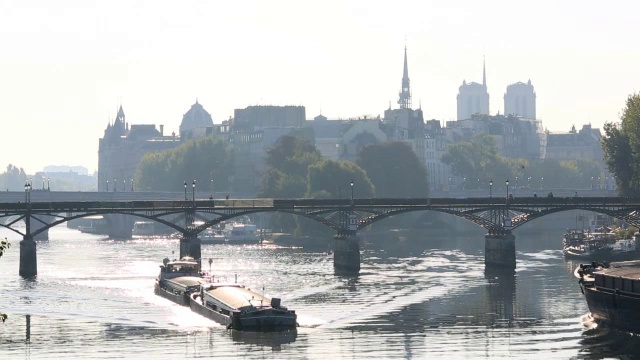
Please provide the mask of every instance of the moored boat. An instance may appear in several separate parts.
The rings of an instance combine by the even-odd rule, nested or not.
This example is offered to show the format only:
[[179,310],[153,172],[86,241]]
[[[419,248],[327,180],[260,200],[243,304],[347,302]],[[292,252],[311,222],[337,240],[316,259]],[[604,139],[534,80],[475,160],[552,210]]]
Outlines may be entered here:
[[619,238],[617,234],[608,229],[604,228],[594,232],[578,229],[568,229],[564,235],[563,244],[563,253],[566,258],[587,261],[597,261],[604,262],[633,260],[637,258],[638,254],[636,251],[636,237],[627,239]]
[[295,329],[297,325],[297,316],[295,312],[282,306],[280,298],[268,298],[238,284],[212,283],[210,284],[201,284],[199,292],[192,292],[190,305],[192,310],[225,326],[229,329],[256,331],[279,331]]
[[224,234],[222,230],[212,229],[213,228],[208,228],[199,235],[200,241],[201,239],[201,244],[224,244],[226,239]]
[[190,295],[194,292],[199,291],[201,284],[209,282],[204,273],[200,272],[200,267],[197,261],[190,257],[185,257],[179,260],[175,260],[171,261],[167,258],[164,259],[163,263],[160,267],[160,273],[156,281],[154,290],[155,294],[163,297],[184,306],[189,306],[190,302]]
[[597,323],[640,334],[640,261],[625,261],[608,264],[604,263],[581,264],[574,272],[579,279],[581,290],[585,297],[592,317]]
[[227,225],[225,229],[225,235],[227,244],[259,244],[261,240],[260,235],[257,229],[256,225],[248,223],[236,222]]

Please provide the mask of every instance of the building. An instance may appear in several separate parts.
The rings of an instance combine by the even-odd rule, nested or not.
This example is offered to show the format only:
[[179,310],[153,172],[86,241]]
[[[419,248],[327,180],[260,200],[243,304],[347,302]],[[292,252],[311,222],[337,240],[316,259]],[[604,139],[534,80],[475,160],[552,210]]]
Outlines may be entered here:
[[469,119],[474,114],[489,115],[489,95],[487,90],[486,77],[486,69],[483,61],[483,81],[481,85],[475,82],[467,83],[463,80],[463,84],[459,87],[459,92],[457,96],[457,119],[460,120]]
[[530,79],[526,84],[521,82],[509,85],[504,96],[504,115],[513,115],[531,119],[536,119],[536,95]]
[[604,167],[604,155],[600,141],[601,135],[600,130],[592,128],[590,124],[582,126],[581,130],[577,131],[574,125],[569,132],[547,132],[547,141],[546,158],[558,160],[572,160],[579,159],[594,160],[600,162]]
[[214,134],[214,124],[211,116],[197,100],[184,115],[179,128],[180,137],[183,141],[207,136]]
[[98,191],[131,191],[136,189],[133,180],[137,166],[145,153],[164,151],[180,145],[180,138],[173,135],[164,137],[162,124],[159,130],[153,125],[145,124],[128,126],[122,106],[120,106],[114,122],[109,124],[105,130],[103,138],[99,139],[98,187]]
[[[301,106],[251,106],[244,109],[235,109],[234,117],[230,122],[230,139],[234,154],[234,174],[232,183],[233,191],[253,196],[258,193],[265,167],[265,156],[267,152],[281,136],[296,132],[300,135],[305,136],[301,129],[306,125],[305,118],[305,108]],[[308,139],[313,143],[313,132],[309,130]]]
[[449,141],[453,143],[460,141],[469,141],[475,134],[486,134],[493,137],[502,155],[511,158],[521,158],[533,161],[545,158],[546,144],[546,134],[542,128],[541,121],[511,115],[507,116],[503,115],[483,115],[475,114],[469,119],[447,122],[447,130]]

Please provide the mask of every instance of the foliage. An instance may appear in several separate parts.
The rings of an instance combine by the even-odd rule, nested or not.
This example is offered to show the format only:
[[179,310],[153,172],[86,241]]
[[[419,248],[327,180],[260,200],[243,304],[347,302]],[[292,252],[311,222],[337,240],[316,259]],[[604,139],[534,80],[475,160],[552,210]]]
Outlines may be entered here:
[[0,174],[0,189],[11,191],[23,191],[25,182],[27,180],[27,176],[23,168],[19,168],[9,163],[4,173]]
[[[324,160],[308,167],[308,178],[307,197],[316,198],[350,198],[352,189],[354,198],[370,198],[374,196],[374,186],[365,172],[354,163],[347,161]],[[353,186],[350,185],[353,181]]]
[[303,197],[307,188],[307,170],[309,166],[321,160],[320,152],[316,148],[310,141],[296,136],[284,135],[279,138],[274,145],[267,152],[265,163],[266,168],[263,174],[262,188],[260,194],[261,197],[271,197],[288,198]]
[[[478,179],[477,183],[481,183],[480,187],[484,187],[492,179],[497,186],[503,181],[497,179],[513,179],[521,170],[526,168],[526,163],[521,160],[516,160],[508,159],[501,155],[493,137],[485,134],[478,134],[469,141],[461,141],[450,146],[447,153],[443,155],[442,160],[445,164],[450,165],[454,174],[467,179]],[[469,184],[474,183],[471,180]]]
[[530,161],[523,159],[514,159],[506,158],[500,154],[492,137],[488,135],[478,135],[468,142],[459,142],[449,147],[449,151],[443,156],[443,162],[450,165],[454,174],[460,177],[468,179],[466,189],[484,188],[489,181],[493,179],[494,189],[500,189],[506,187],[505,180],[510,179],[510,186],[517,188],[541,189],[558,188],[565,188],[588,189],[598,186],[597,179],[601,179],[599,184],[604,186],[604,169],[594,160],[581,159],[566,161],[560,161],[553,159],[547,159],[536,161]]
[[150,191],[175,191],[184,187],[184,181],[190,189],[194,179],[199,191],[207,190],[212,191],[227,191],[229,187],[229,178],[232,174],[232,153],[229,144],[217,137],[213,136],[189,141],[176,148],[161,152],[149,153],[145,155],[136,170],[135,183],[139,190]]
[[633,239],[637,229],[633,227],[624,228],[620,227],[613,230],[616,236],[616,239]]
[[606,123],[604,126],[604,135],[601,140],[604,153],[605,161],[609,170],[615,177],[619,191],[623,196],[640,196],[640,94],[633,94],[628,97],[620,119],[620,123]]
[[358,155],[357,164],[364,170],[374,186],[377,197],[399,198],[422,197],[427,197],[428,191],[428,178],[426,166],[417,156],[410,146],[402,142],[388,142],[390,143],[376,144],[364,147]]

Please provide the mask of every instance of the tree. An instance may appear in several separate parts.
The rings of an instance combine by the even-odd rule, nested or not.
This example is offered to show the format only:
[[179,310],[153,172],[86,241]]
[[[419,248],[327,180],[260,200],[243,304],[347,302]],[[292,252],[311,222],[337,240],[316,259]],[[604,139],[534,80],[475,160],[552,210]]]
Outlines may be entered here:
[[525,166],[521,160],[508,159],[501,155],[493,137],[485,134],[480,134],[475,136],[469,141],[464,141],[456,143],[450,146],[446,154],[443,155],[442,160],[445,164],[450,165],[454,174],[460,177],[464,177],[468,179],[480,179],[483,185],[490,180],[514,178],[514,169],[523,169]]
[[232,154],[230,145],[220,138],[213,136],[189,141],[176,148],[166,151],[146,154],[136,169],[135,182],[140,190],[167,191],[174,191],[183,188],[185,180],[190,187],[194,179],[201,189],[215,191],[227,191],[229,187],[229,177],[232,173]]
[[0,189],[4,189],[14,191],[22,191],[26,180],[27,180],[27,176],[23,168],[19,168],[9,163],[4,173],[0,174]]
[[363,148],[358,154],[357,165],[364,170],[374,186],[377,197],[393,197],[398,198],[421,197],[427,197],[428,191],[428,176],[426,166],[417,156],[410,146],[402,142],[391,142],[387,143],[370,145]]
[[639,168],[640,152],[640,95],[634,94],[628,97],[620,119],[620,123],[606,123],[604,126],[604,135],[601,140],[606,164],[610,172],[615,176],[618,188],[621,195],[628,196],[635,196],[640,194],[640,173]]
[[324,160],[311,165],[308,169],[308,178],[307,197],[314,198],[350,198],[352,189],[351,182],[353,182],[353,194],[354,198],[370,198],[374,196],[374,187],[365,171],[352,162],[346,161]]
[[262,187],[260,197],[303,197],[307,189],[307,173],[308,167],[322,159],[320,153],[312,143],[305,139],[296,136],[284,135],[279,138],[274,145],[267,152],[265,163],[266,168],[263,174]]

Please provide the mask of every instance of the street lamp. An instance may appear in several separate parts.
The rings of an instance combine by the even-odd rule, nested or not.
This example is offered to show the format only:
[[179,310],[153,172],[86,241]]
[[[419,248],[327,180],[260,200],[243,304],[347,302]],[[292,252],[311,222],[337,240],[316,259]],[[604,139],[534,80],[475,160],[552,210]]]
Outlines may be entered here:
[[25,180],[25,186],[24,184],[25,192],[25,203],[28,203],[29,201],[29,184],[28,180]]
[[351,202],[353,205],[354,197],[354,182],[352,179],[350,183],[351,191]]
[[527,181],[528,181],[527,185],[530,190],[531,188],[531,177],[528,177]]
[[506,186],[506,194],[507,201],[508,203],[509,195],[509,182],[508,178],[505,182]]
[[544,185],[544,179],[545,178],[541,177],[541,189],[543,189]]
[[133,177],[131,180],[131,190],[133,193],[134,189],[134,186]]
[[448,177],[448,189],[450,192],[451,188],[451,177]]
[[126,180],[123,180],[123,192],[127,191],[126,190]]
[[195,203],[195,194],[196,180],[194,179],[192,183],[192,199]]
[[491,179],[489,183],[490,187],[490,199],[492,196],[492,190],[493,182]]
[[106,191],[109,191],[109,182],[110,181],[106,180]]
[[116,192],[117,190],[117,179],[114,179],[113,184],[113,191]]
[[184,182],[184,198],[185,202],[187,199],[186,190],[187,188],[187,184],[185,180]]
[[47,178],[47,190],[50,191],[50,178]]
[[466,177],[463,177],[463,181],[462,188],[463,192],[465,190],[466,182]]
[[46,189],[45,188],[45,179],[46,178],[42,177],[42,190]]
[[592,175],[591,180],[591,189],[595,188],[594,187],[594,178]]

